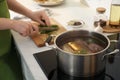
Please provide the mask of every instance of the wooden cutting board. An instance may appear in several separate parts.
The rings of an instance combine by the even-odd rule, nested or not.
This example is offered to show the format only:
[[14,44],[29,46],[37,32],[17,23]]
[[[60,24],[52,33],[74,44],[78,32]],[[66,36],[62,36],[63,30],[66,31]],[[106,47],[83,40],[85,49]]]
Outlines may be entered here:
[[[37,46],[40,47],[45,46],[45,41],[48,37],[48,35],[46,34],[33,34],[35,35],[31,35],[30,37]],[[52,35],[57,35],[67,30],[62,26],[62,25],[52,18],[50,18],[51,24],[53,24],[58,25],[59,29],[56,31],[52,32],[51,36]],[[54,43],[54,39],[55,37],[51,40],[50,44],[53,44]]]
[[116,33],[120,32],[120,26],[117,27],[113,26],[112,27],[108,25],[109,26],[106,26],[103,28],[103,32],[108,33]]
[[116,33],[120,32],[120,25],[116,27],[115,26],[111,26],[110,27],[109,22],[108,20],[107,24],[108,25],[103,27],[103,32],[108,33]]

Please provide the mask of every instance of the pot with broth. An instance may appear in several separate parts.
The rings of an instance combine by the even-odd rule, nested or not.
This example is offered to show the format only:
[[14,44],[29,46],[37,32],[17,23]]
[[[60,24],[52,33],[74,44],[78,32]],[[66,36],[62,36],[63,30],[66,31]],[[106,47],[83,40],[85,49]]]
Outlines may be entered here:
[[105,36],[101,34],[96,32],[92,32],[85,30],[74,30],[72,31],[67,31],[58,35],[55,40],[55,42],[54,42],[57,49],[56,49],[58,54],[57,55],[58,68],[65,73],[71,76],[77,76],[75,77],[86,76],[92,76],[98,74],[104,70],[105,68],[105,61],[102,61],[101,59],[106,53],[106,51],[110,45],[110,43],[109,39]]

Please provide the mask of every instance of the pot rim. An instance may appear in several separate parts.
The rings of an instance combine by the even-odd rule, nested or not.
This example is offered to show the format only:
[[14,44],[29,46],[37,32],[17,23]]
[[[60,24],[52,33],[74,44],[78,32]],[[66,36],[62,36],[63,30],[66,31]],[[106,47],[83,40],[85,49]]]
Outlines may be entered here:
[[[105,51],[109,48],[110,44],[110,42],[109,38],[101,33],[93,31],[88,30],[84,30],[83,29],[79,30],[71,30],[60,33],[62,34],[57,35],[54,41],[55,45],[56,48],[62,52],[66,53],[70,55],[79,56],[89,56],[92,55],[90,56],[94,55],[99,54]],[[56,43],[56,41],[59,36],[69,32],[71,32],[72,31],[84,31],[93,32],[101,35],[105,38],[106,38],[108,43],[106,47],[102,50],[98,52],[94,53],[84,54],[74,54],[70,52],[65,51],[58,47]]]

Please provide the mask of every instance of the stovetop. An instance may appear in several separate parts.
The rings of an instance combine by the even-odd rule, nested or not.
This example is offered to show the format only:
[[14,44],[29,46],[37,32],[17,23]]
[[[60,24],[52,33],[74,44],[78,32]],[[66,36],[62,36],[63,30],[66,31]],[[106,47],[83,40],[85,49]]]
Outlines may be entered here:
[[[116,54],[112,55],[110,55],[110,56],[106,58],[106,64],[105,71],[104,69],[102,73],[101,71],[101,73],[94,76],[88,77],[75,77],[67,75],[65,73],[60,71],[57,67],[57,56],[56,58],[57,52],[56,54],[55,50],[51,50],[53,49],[46,51],[38,53],[35,53],[34,56],[39,65],[43,70],[48,79],[49,80],[120,80],[120,52]],[[113,46],[107,50],[109,51],[107,52],[113,51],[113,49],[120,48],[120,43],[119,43],[116,45],[118,46],[113,48]]]

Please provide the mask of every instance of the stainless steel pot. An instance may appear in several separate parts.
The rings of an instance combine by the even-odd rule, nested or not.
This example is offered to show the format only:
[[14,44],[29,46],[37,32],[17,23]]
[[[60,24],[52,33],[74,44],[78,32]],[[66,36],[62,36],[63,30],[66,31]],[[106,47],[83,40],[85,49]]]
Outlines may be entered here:
[[[85,30],[75,30],[71,31],[67,31],[57,36],[55,40],[55,45],[57,49],[57,51],[58,55],[57,53],[58,68],[65,73],[71,76],[78,76],[76,77],[85,76],[92,76],[98,74],[104,70],[105,68],[105,62],[106,61],[102,60],[107,53],[106,52],[106,51],[110,45],[110,41],[107,37],[102,34],[96,32],[92,32]],[[106,47],[102,50],[96,53],[90,54],[75,54],[68,52],[67,52],[62,49],[61,50],[61,46],[71,39],[76,38],[74,37],[79,37],[82,36],[90,36],[95,37],[105,42],[103,45]],[[112,54],[116,52],[118,52],[118,50],[113,51],[115,52],[109,53]]]

